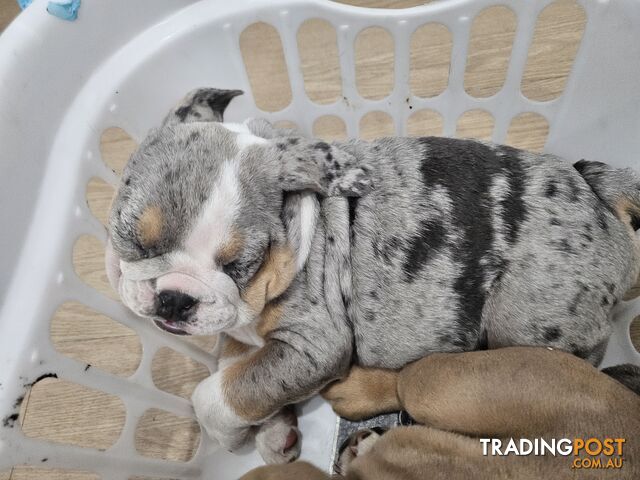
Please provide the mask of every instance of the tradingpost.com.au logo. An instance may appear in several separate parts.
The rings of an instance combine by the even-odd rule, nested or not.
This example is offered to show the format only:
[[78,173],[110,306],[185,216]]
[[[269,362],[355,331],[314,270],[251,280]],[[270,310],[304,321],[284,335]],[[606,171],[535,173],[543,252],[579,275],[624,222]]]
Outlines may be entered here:
[[529,439],[510,439],[506,441],[494,438],[479,438],[484,456],[531,455],[541,456],[545,455],[574,457],[571,462],[571,469],[618,469],[623,467],[623,450],[625,439],[621,438],[566,438],[545,440],[541,438]]

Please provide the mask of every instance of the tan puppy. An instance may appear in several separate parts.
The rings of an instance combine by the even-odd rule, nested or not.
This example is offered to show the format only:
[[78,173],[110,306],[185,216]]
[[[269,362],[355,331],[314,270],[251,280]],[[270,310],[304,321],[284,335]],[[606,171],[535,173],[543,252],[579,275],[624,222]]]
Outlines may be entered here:
[[[399,372],[354,368],[347,378],[329,387],[325,394],[338,413],[354,420],[386,411],[404,409],[421,425],[395,428],[381,436],[374,433],[355,435],[346,449],[354,453],[343,474],[349,480],[462,479],[492,479],[503,478],[534,479],[595,478],[640,479],[640,396],[579,358],[563,352],[544,348],[514,347],[498,350],[432,355],[407,366]],[[543,439],[548,442],[555,439],[585,440],[625,439],[613,444],[614,455],[591,457],[582,447],[576,455],[519,456],[514,454],[503,456],[484,455],[480,438],[501,439],[503,452],[509,439]],[[309,480],[334,478],[303,461],[285,465],[260,467],[246,474],[242,480]],[[619,444],[622,451],[622,468],[599,469],[573,468],[574,462],[600,458],[604,466],[610,458],[619,460]],[[593,442],[590,447],[595,450],[597,442]]]

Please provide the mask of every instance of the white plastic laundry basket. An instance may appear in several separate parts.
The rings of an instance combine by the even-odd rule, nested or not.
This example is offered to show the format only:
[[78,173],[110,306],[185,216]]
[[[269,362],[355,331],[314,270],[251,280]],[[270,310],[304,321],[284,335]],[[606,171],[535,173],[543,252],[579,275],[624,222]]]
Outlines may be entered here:
[[[636,0],[581,0],[587,16],[586,29],[564,93],[552,102],[533,102],[520,93],[520,84],[537,16],[551,0],[448,0],[406,10],[375,10],[350,7],[319,0],[135,0],[83,1],[78,21],[68,23],[46,14],[46,2],[37,0],[0,37],[0,301],[0,469],[23,464],[39,465],[47,457],[47,467],[94,471],[104,479],[124,480],[134,475],[192,479],[233,478],[261,462],[256,454],[248,451],[238,456],[214,450],[205,438],[193,459],[184,463],[144,458],[136,454],[133,437],[138,418],[151,406],[180,415],[192,416],[190,402],[155,388],[150,375],[151,358],[165,344],[215,370],[215,361],[203,351],[134,317],[122,305],[98,293],[79,279],[71,264],[71,250],[76,238],[83,233],[106,239],[104,227],[90,214],[85,201],[85,187],[93,176],[116,185],[117,178],[99,158],[100,133],[107,127],[120,126],[139,141],[186,91],[201,86],[242,89],[247,93],[233,101],[227,116],[231,122],[258,115],[273,120],[293,120],[309,135],[317,117],[329,114],[343,118],[349,136],[357,136],[359,121],[369,111],[384,111],[392,116],[397,134],[404,134],[410,113],[426,107],[443,115],[445,135],[453,135],[457,119],[468,109],[483,108],[495,117],[494,141],[504,141],[511,119],[524,111],[544,115],[550,127],[545,150],[575,160],[582,158],[600,159],[618,166],[640,166],[640,3]],[[49,443],[25,437],[15,419],[16,403],[28,384],[51,372],[70,381],[119,396],[126,407],[126,422],[118,442],[105,451]],[[136,330],[143,344],[143,358],[136,373],[123,379],[63,356],[50,344],[49,321],[59,304],[76,300]],[[471,22],[482,9],[497,4],[511,8],[519,20],[504,87],[493,97],[478,99],[465,94],[463,82]],[[281,37],[294,100],[284,110],[270,114],[256,108],[239,47],[239,33],[258,20],[274,25]],[[336,28],[344,99],[329,105],[314,104],[305,93],[296,40],[297,28],[308,18],[326,19]],[[433,22],[444,24],[454,35],[448,88],[439,96],[427,99],[414,96],[409,87],[409,55],[411,34],[418,26]],[[359,31],[372,25],[388,29],[395,41],[395,84],[390,97],[373,102],[360,96],[355,85],[354,40]],[[326,405],[316,398],[302,407],[303,456],[328,469],[336,419]],[[640,302],[622,302],[616,309],[616,330],[605,359],[605,365],[628,361],[640,364],[640,356],[632,347],[628,331],[631,320],[640,313]]]

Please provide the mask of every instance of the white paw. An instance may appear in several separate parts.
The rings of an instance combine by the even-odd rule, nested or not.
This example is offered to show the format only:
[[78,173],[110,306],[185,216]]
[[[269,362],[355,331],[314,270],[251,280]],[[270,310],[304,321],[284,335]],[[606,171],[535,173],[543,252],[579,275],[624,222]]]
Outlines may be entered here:
[[295,460],[299,457],[301,448],[301,433],[295,424],[295,414],[292,416],[279,413],[260,426],[255,438],[255,442],[256,448],[262,457],[266,464],[282,464],[291,462]]
[[250,423],[238,416],[225,401],[221,384],[221,372],[217,372],[200,383],[196,388],[192,396],[192,400],[197,419],[209,437],[227,450],[232,451],[240,447],[245,443],[250,432]]

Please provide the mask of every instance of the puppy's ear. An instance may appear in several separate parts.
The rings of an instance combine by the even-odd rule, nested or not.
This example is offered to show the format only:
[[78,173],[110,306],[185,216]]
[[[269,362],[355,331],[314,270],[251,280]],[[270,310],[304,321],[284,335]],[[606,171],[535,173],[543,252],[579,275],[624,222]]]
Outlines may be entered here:
[[189,92],[169,114],[165,118],[163,122],[163,126],[181,123],[214,121],[215,122],[222,122],[224,112],[231,100],[235,97],[244,93],[242,90],[224,90],[212,88],[200,88]]
[[337,196],[358,197],[363,195],[371,189],[371,168],[367,165],[362,163],[358,164],[354,156],[336,147],[325,142],[319,141],[310,142],[301,138],[289,138],[275,143],[281,166],[281,176],[282,186],[284,191],[294,191],[311,190],[324,196]]

